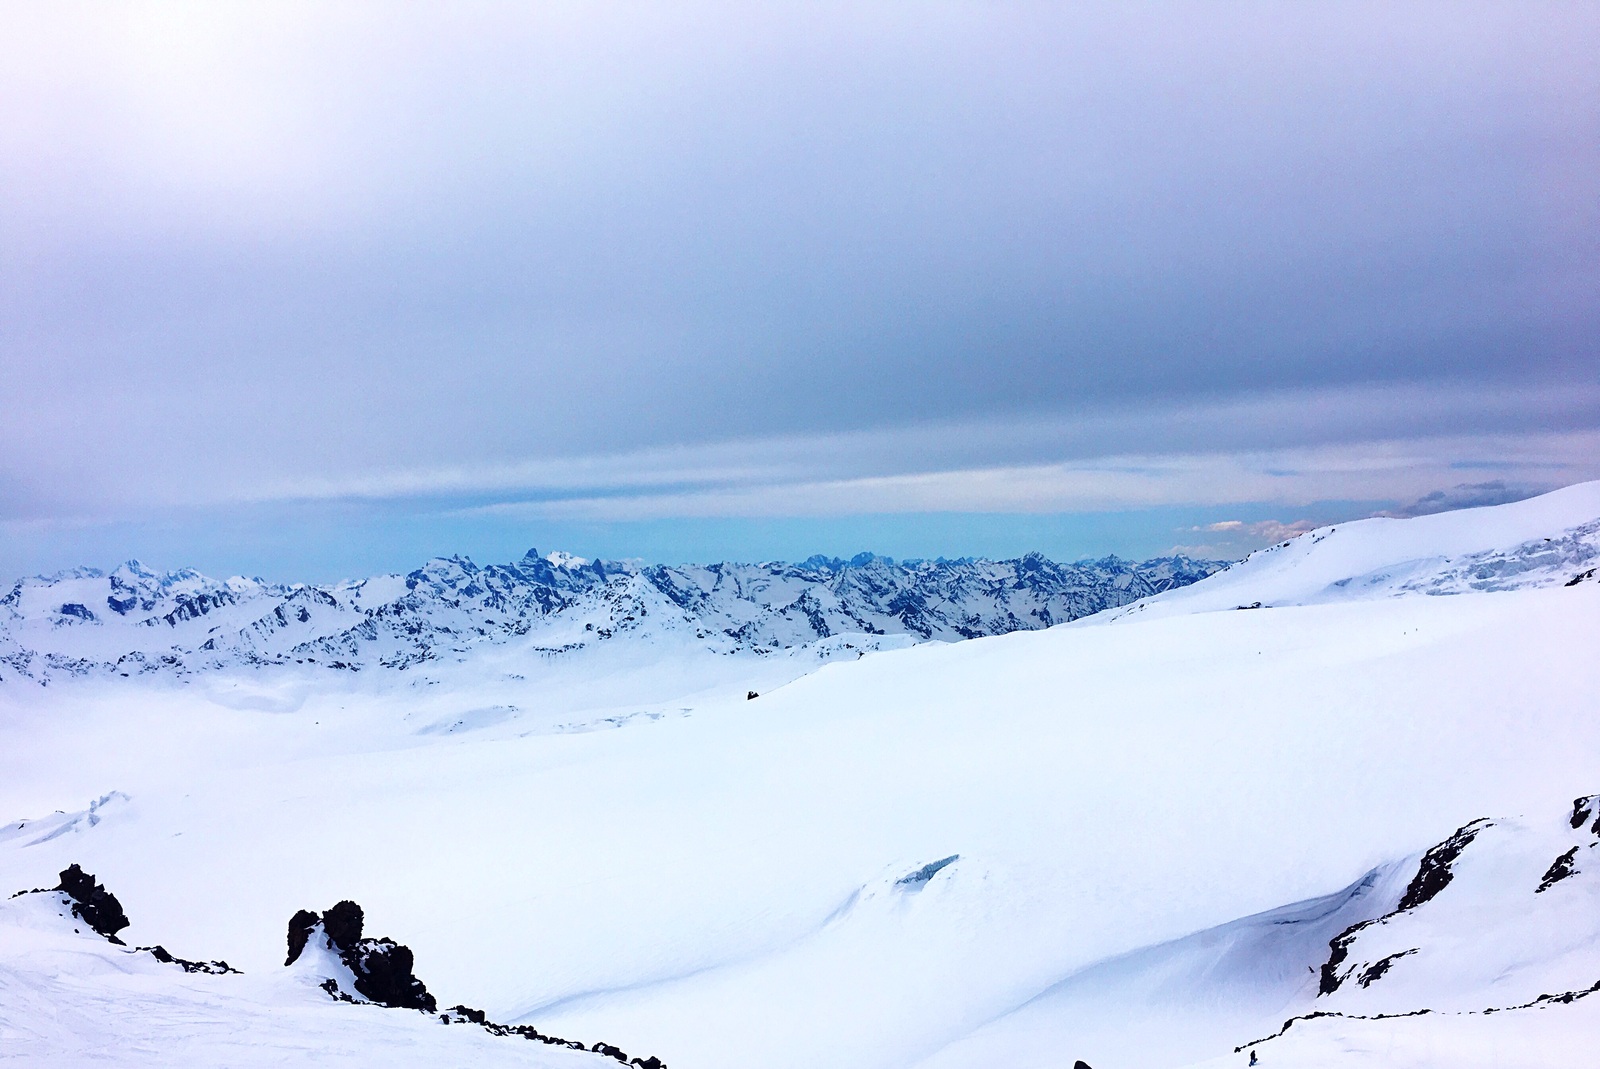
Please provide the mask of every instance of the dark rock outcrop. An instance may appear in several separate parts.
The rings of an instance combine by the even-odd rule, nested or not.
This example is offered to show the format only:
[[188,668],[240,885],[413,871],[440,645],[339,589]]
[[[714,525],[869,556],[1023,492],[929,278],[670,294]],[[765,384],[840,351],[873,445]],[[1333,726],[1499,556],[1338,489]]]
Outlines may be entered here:
[[[17,892],[13,898],[26,894],[62,894],[72,915],[110,942],[119,945],[126,945],[115,933],[128,926],[129,921],[116,897],[95,879],[94,875],[83,871],[80,865],[74,863],[60,873],[60,883],[54,888]],[[149,954],[158,962],[175,965],[190,973],[225,974],[240,972],[225,961],[195,961],[174,956],[161,945],[135,947],[132,952]]]
[[414,974],[414,958],[411,949],[388,938],[363,938],[364,914],[359,904],[345,900],[320,915],[306,910],[299,910],[289,921],[287,966],[298,959],[319,925],[327,942],[353,974],[356,992],[369,1001],[386,1006],[436,1012],[436,1000]]
[[1319,979],[1319,996],[1333,994],[1344,980],[1339,971],[1349,954],[1350,946],[1359,932],[1369,926],[1379,922],[1375,919],[1356,923],[1330,940],[1330,956],[1321,967]]
[[544,1034],[531,1025],[505,1025],[489,1020],[483,1011],[458,1004],[438,1016],[442,1024],[474,1024],[494,1035],[503,1036],[519,1036],[525,1039],[581,1051],[588,1051],[608,1056],[625,1065],[646,1069],[667,1069],[667,1065],[655,1056],[630,1058],[623,1050],[611,1044],[599,1041],[588,1047],[581,1042]]
[[316,913],[306,910],[298,910],[288,924],[288,954],[285,962],[286,966],[291,965],[299,958],[320,919]]
[[414,960],[411,949],[386,938],[361,940],[351,952],[342,956],[354,974],[357,991],[370,1000],[385,1005],[433,1012],[436,1007],[435,999],[413,972]]
[[123,944],[116,934],[130,923],[116,897],[98,883],[93,875],[84,872],[78,864],[74,863],[60,873],[60,882],[56,889],[66,893],[72,901],[72,913],[95,931],[114,943]]
[[[1416,908],[1430,901],[1455,878],[1451,866],[1482,831],[1493,825],[1487,818],[1480,818],[1460,828],[1447,839],[1427,851],[1395,910],[1383,916],[1354,924],[1329,941],[1330,955],[1320,969],[1319,996],[1332,995],[1349,976],[1340,971],[1349,954],[1351,944],[1362,931],[1400,913]],[[1380,978],[1402,953],[1374,964],[1357,979],[1364,987]]]
[[1544,875],[1534,893],[1541,893],[1547,890],[1554,884],[1575,874],[1575,859],[1579,847],[1574,846],[1556,858]]
[[1600,812],[1600,795],[1591,795],[1577,798],[1573,804],[1573,810],[1569,822],[1571,827],[1575,830],[1580,829],[1593,815],[1597,818],[1590,830],[1593,835],[1600,836]]
[[[436,1000],[415,975],[412,950],[387,938],[363,938],[364,912],[356,902],[345,900],[321,914],[306,910],[297,911],[288,924],[288,966],[298,960],[313,938],[323,938],[353,974],[356,993],[373,1003],[394,1008],[414,1009],[430,1014],[436,1013]],[[437,1015],[441,1024],[473,1024],[495,1035],[516,1036],[576,1050],[597,1052],[639,1069],[668,1069],[658,1057],[632,1058],[616,1046],[598,1041],[590,1047],[577,1041],[546,1035],[529,1025],[503,1025],[489,1020],[483,1011],[459,1004]],[[327,978],[320,985],[332,998],[346,1002],[357,1002],[351,993],[341,990],[337,979]]]
[[353,948],[361,941],[364,927],[364,912],[358,904],[352,901],[346,900],[338,903],[323,914],[322,921],[325,932],[334,945],[341,950]]
[[1357,979],[1361,987],[1366,988],[1386,974],[1396,961],[1403,957],[1417,953],[1419,948],[1412,948],[1404,951],[1389,955],[1377,961],[1361,972]]
[[149,947],[138,947],[137,951],[148,952],[156,960],[165,964],[176,964],[188,973],[225,974],[236,974],[240,971],[233,968],[225,961],[193,961],[174,956],[160,945]]
[[1429,901],[1447,886],[1453,878],[1451,866],[1464,850],[1480,832],[1492,825],[1487,819],[1480,819],[1460,828],[1448,839],[1429,850],[1422,859],[1418,872],[1409,885],[1398,907],[1398,912],[1412,909]]

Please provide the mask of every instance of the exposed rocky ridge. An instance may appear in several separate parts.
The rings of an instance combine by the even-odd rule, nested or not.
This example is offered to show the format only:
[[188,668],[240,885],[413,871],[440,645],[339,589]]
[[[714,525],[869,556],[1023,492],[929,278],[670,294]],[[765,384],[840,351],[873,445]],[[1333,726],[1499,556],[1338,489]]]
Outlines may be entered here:
[[1592,861],[1600,847],[1600,794],[1576,798],[1565,821],[1533,822],[1479,818],[1420,855],[1414,875],[1395,909],[1348,927],[1333,938],[1319,979],[1318,1010],[1288,1018],[1276,1031],[1234,1047],[1239,1054],[1282,1039],[1299,1025],[1333,1021],[1387,1022],[1420,1017],[1468,1019],[1545,1010],[1574,1004],[1600,991],[1600,966],[1593,949],[1600,940],[1600,867]]
[[599,1054],[639,1069],[669,1069],[657,1056],[629,1057],[626,1052],[614,1045],[599,1040],[588,1047],[578,1041],[564,1039],[542,1033],[532,1025],[505,1025],[489,1020],[483,1011],[462,1005],[457,1005],[439,1015],[443,1024],[475,1024],[491,1034],[503,1036],[515,1036],[552,1045]]
[[[60,881],[55,888],[18,891],[10,897],[17,898],[27,895],[54,895],[64,913],[82,922],[107,941],[118,946],[126,946],[116,933],[127,927],[130,923],[118,899],[76,862],[60,873]],[[225,961],[193,961],[174,956],[161,945],[133,948],[132,953],[147,953],[158,962],[176,965],[186,972],[215,974],[236,973]]]
[[364,912],[356,902],[345,900],[320,915],[310,910],[298,910],[288,923],[286,967],[296,964],[310,947],[319,945],[335,954],[353,979],[356,997],[341,988],[339,977],[326,977],[319,986],[335,999],[350,1002],[362,1000],[389,1008],[410,1009],[437,1015],[441,1024],[474,1024],[495,1035],[517,1037],[599,1054],[641,1069],[668,1069],[658,1057],[632,1058],[615,1045],[597,1041],[591,1045],[545,1034],[530,1025],[505,1025],[489,1020],[484,1012],[461,1004],[438,1014],[436,1001],[413,971],[414,959],[410,949],[387,938],[363,938]]
[[[605,1057],[638,1069],[668,1069],[656,1056],[630,1058],[622,1049],[602,1041],[590,1045],[545,1034],[531,1025],[505,1025],[489,1020],[484,1012],[461,1004],[439,1013],[436,1001],[413,971],[413,956],[409,948],[390,939],[364,937],[364,912],[354,901],[343,901],[321,914],[302,909],[289,922],[287,967],[299,961],[310,946],[332,954],[315,960],[310,967],[331,964],[354,989],[354,994],[341,988],[341,977],[327,976],[318,985],[338,1002],[366,1002],[390,1008],[416,1010],[436,1018],[441,1025],[472,1024],[495,1036],[514,1036]],[[80,923],[127,955],[148,955],[159,963],[176,966],[185,972],[218,975],[240,973],[223,961],[194,961],[174,956],[162,946],[128,948],[116,934],[130,923],[116,897],[76,863],[61,872],[58,887],[17,891],[10,900],[49,896],[49,906],[59,914],[63,931]]]
[[1560,999],[1562,994],[1595,990],[1597,966],[1588,948],[1600,938],[1600,922],[1593,907],[1600,903],[1600,866],[1592,861],[1600,847],[1600,795],[1576,798],[1565,821],[1530,825],[1518,821],[1478,819],[1422,854],[1416,873],[1394,911],[1352,926],[1331,939],[1329,956],[1320,973],[1319,998],[1389,1015],[1424,1010],[1479,1011],[1493,1008],[1484,998],[1504,1009]]
[[139,951],[147,952],[159,962],[177,965],[184,971],[190,973],[203,973],[217,975],[240,972],[223,960],[197,961],[176,957],[159,944],[151,947],[138,947]]
[[480,566],[463,557],[439,558],[406,575],[389,575],[325,586],[272,584],[256,579],[213,580],[189,569],[159,574],[131,561],[108,574],[89,568],[18,581],[0,600],[0,681],[163,674],[180,677],[230,668],[299,665],[334,671],[403,670],[433,661],[463,659],[479,649],[518,641],[552,655],[619,638],[672,632],[720,653],[768,653],[840,634],[861,633],[955,640],[1051,626],[1200,580],[1224,565],[1180,556],[1135,563],[1112,557],[1063,565],[1033,554],[1014,560],[897,561],[865,553],[849,560],[816,556],[799,563],[645,566],[634,562],[594,561],[531,551],[516,563]]

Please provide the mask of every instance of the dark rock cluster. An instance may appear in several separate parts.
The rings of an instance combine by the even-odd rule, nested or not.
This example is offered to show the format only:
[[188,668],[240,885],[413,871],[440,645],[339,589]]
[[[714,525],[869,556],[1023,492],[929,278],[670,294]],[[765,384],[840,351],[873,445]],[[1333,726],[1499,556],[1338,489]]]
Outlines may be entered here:
[[165,964],[176,964],[188,973],[223,974],[236,973],[240,972],[225,961],[194,961],[177,957],[171,954],[161,944],[150,947],[140,947],[136,950],[150,953],[156,960]]
[[[117,945],[126,945],[115,933],[128,926],[130,922],[117,898],[97,881],[94,875],[83,871],[79,864],[74,863],[60,873],[60,883],[54,888],[38,888],[17,892],[12,898],[25,894],[64,894],[73,916],[82,921],[98,934]],[[133,952],[148,953],[159,963],[177,965],[186,972],[216,974],[239,973],[225,961],[193,961],[174,956],[161,945],[135,947]]]
[[896,880],[896,886],[917,888],[927,883],[935,875],[960,859],[960,855],[954,854],[928,863],[916,870]]
[[[356,902],[344,900],[320,915],[310,910],[296,911],[287,928],[288,954],[285,965],[296,962],[319,930],[354,976],[356,993],[372,1003],[395,1008],[413,1009],[432,1014],[437,1013],[436,1000],[413,973],[414,962],[412,950],[389,939],[363,938],[364,912]],[[601,1041],[591,1045],[544,1034],[529,1025],[505,1025],[489,1020],[485,1012],[459,1004],[437,1015],[442,1024],[474,1024],[496,1035],[513,1036],[600,1054],[640,1069],[668,1069],[657,1057],[631,1058],[619,1048]],[[357,1001],[347,992],[341,991],[336,980],[329,978],[321,986],[334,998],[348,1002]]]
[[[1485,818],[1467,824],[1426,852],[1395,909],[1388,914],[1352,925],[1331,940],[1329,956],[1320,969],[1319,995],[1331,995],[1353,976],[1363,988],[1382,978],[1398,959],[1417,952],[1418,948],[1411,948],[1366,964],[1364,970],[1358,966],[1345,967],[1353,943],[1363,930],[1386,923],[1390,918],[1421,906],[1432,900],[1453,881],[1456,862],[1481,833],[1493,826],[1493,822]],[[1554,859],[1533,891],[1539,894],[1578,874],[1580,853],[1583,847],[1600,847],[1600,794],[1574,799],[1568,822],[1573,831],[1595,837],[1596,841],[1572,846]]]
[[495,1035],[508,1036],[514,1035],[548,1044],[567,1047],[571,1049],[596,1053],[610,1057],[624,1064],[642,1069],[668,1069],[665,1063],[655,1056],[630,1058],[624,1051],[613,1045],[599,1041],[587,1047],[581,1042],[548,1035],[529,1025],[505,1025],[489,1020],[483,1011],[462,1005],[457,1005],[439,1015],[443,1024],[471,1023]]
[[66,893],[72,901],[72,913],[95,931],[114,943],[123,944],[116,934],[130,923],[116,897],[99,884],[92,874],[85,873],[76,862],[59,874],[60,882],[56,889]]
[[[431,1015],[437,1013],[436,1001],[415,974],[412,950],[387,938],[364,938],[364,912],[356,902],[345,900],[321,914],[306,910],[297,911],[288,924],[286,966],[298,960],[314,937],[324,938],[352,973],[357,994],[371,1003],[394,1008],[414,1009]],[[125,945],[115,934],[130,924],[117,898],[75,863],[61,872],[58,887],[17,891],[12,897],[30,894],[62,894],[73,915],[110,942]],[[531,1025],[505,1025],[489,1020],[485,1012],[459,1004],[437,1015],[442,1024],[473,1024],[495,1035],[515,1036],[605,1056],[637,1069],[668,1069],[658,1057],[630,1057],[622,1049],[603,1041],[590,1045],[541,1033]],[[224,961],[194,961],[175,956],[159,945],[130,950],[151,955],[156,961],[177,966],[189,973],[226,974],[239,972]],[[358,1002],[331,977],[320,985],[331,997],[346,1002]]]
[[364,913],[359,905],[349,900],[340,902],[320,916],[307,910],[297,911],[288,926],[289,965],[297,960],[319,923],[330,945],[353,974],[356,991],[367,1000],[390,1007],[416,1009],[431,1013],[436,1010],[436,1001],[413,972],[414,958],[410,949],[387,938],[363,938]]
[[[319,930],[354,976],[357,993],[371,1002],[390,1007],[419,1010],[431,1014],[436,1012],[436,1000],[413,974],[412,950],[391,940],[363,938],[364,915],[360,905],[346,899],[320,915],[310,910],[298,910],[290,920],[287,931],[288,953],[285,965],[294,964]],[[632,1058],[615,1045],[597,1041],[590,1047],[578,1041],[547,1035],[528,1025],[505,1025],[489,1020],[483,1011],[459,1004],[437,1015],[442,1024],[473,1024],[495,1035],[513,1036],[600,1054],[640,1069],[668,1069],[658,1057]],[[320,986],[334,998],[348,1002],[357,1001],[347,992],[341,991],[336,980],[329,978]]]
[[[411,949],[392,940],[363,938],[364,915],[360,905],[346,899],[320,915],[307,909],[296,912],[287,926],[288,965],[296,962],[319,930],[355,977],[356,992],[368,1001],[393,1008],[415,1009],[431,1014],[437,1012],[435,999],[412,971],[414,963]],[[601,1041],[589,1046],[577,1041],[549,1036],[528,1025],[505,1025],[489,1020],[483,1011],[459,1004],[438,1015],[441,1024],[474,1024],[496,1035],[512,1036],[601,1054],[640,1069],[668,1069],[657,1057],[631,1058],[621,1049]],[[347,992],[341,991],[337,981],[330,978],[321,985],[333,998],[349,1002],[357,1001]]]

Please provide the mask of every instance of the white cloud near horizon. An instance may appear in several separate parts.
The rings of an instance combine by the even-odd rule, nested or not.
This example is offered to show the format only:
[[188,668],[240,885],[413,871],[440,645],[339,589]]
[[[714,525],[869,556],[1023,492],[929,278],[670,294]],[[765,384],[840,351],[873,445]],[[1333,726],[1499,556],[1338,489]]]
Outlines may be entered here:
[[[1105,512],[1177,506],[1211,506],[1250,503],[1302,506],[1324,501],[1408,501],[1460,483],[1463,471],[1488,466],[1516,484],[1538,491],[1600,477],[1600,431],[1575,434],[1397,440],[1236,453],[1128,454],[1049,464],[967,469],[820,481],[766,483],[750,486],[497,502],[462,510],[470,514],[569,520],[614,521],[700,517],[770,517],[943,512],[1010,513]],[[1285,535],[1252,528],[1251,533],[1270,541]]]
[[[1283,391],[1170,403],[1097,407],[1064,417],[958,422],[676,445],[566,457],[395,467],[340,456],[230,455],[225,451],[191,459],[179,471],[99,469],[56,481],[53,495],[8,497],[6,520],[99,519],[170,509],[317,501],[412,501],[441,509],[533,516],[604,519],[686,516],[846,515],[867,512],[960,511],[1024,512],[1098,511],[1171,505],[1354,499],[1400,503],[1455,486],[1484,471],[1520,485],[1547,487],[1598,476],[1600,386],[1517,390],[1387,386]],[[1450,433],[1461,425],[1499,428],[1489,433]]]

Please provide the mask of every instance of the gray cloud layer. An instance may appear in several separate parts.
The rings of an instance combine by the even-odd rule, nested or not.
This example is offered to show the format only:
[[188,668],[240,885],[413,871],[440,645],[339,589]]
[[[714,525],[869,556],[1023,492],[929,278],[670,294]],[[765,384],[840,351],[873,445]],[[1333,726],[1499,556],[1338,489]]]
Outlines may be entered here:
[[[1392,442],[1431,441],[1413,475],[1512,456],[1550,482],[1588,475],[1600,325],[1600,10],[1588,5],[468,5],[13,5],[0,54],[0,492],[12,519],[278,497],[458,495],[466,508],[574,499],[599,516],[627,510],[855,509],[897,492],[923,507],[1097,507],[1098,492],[976,492],[973,472],[1077,471],[1091,458],[1234,456],[1211,467],[1237,473],[1203,496],[1268,494],[1238,455],[1289,450],[1393,455]],[[1438,487],[1407,476],[1383,487],[1406,498]],[[1184,477],[1158,492],[1183,500]]]

